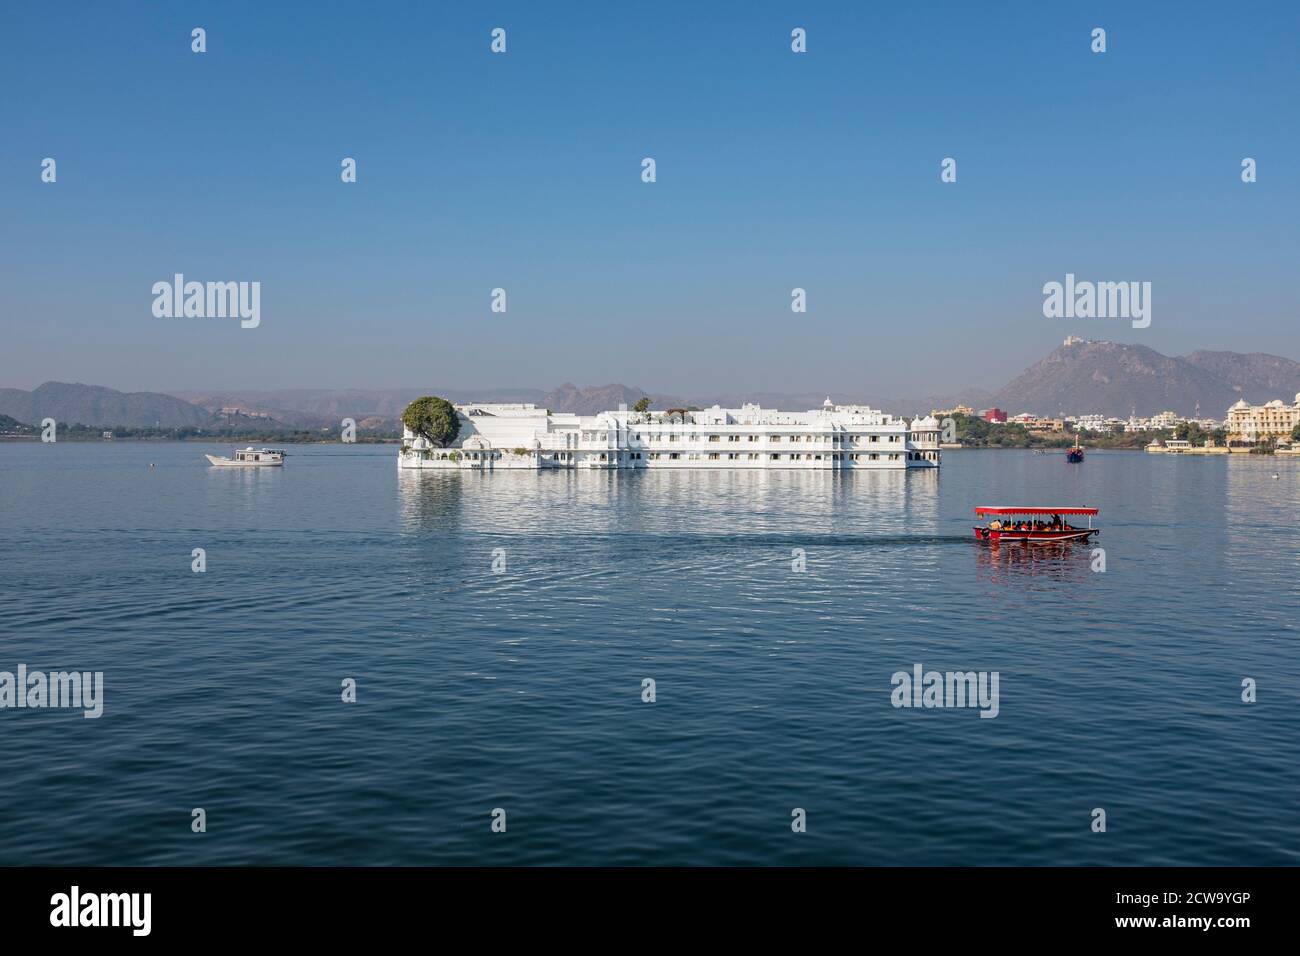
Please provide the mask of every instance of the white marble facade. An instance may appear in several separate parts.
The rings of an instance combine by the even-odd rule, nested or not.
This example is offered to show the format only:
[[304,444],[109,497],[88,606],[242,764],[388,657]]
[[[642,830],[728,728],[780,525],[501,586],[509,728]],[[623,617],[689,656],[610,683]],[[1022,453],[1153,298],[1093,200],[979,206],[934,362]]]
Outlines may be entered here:
[[878,469],[937,468],[940,464],[940,425],[932,415],[906,420],[865,406],[833,404],[829,397],[821,408],[802,412],[784,412],[751,404],[729,410],[718,406],[686,412],[653,410],[642,413],[624,409],[587,416],[550,412],[530,404],[463,404],[455,406],[461,421],[460,435],[449,448],[435,448],[406,428],[399,457],[400,468],[425,469],[581,468]]

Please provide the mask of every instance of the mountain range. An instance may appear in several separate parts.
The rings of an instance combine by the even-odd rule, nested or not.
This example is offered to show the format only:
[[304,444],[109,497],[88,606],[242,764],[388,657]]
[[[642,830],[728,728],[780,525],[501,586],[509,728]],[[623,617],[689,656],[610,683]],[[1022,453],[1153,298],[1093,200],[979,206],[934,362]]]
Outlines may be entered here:
[[27,424],[38,424],[47,416],[61,423],[90,425],[147,427],[157,425],[165,427],[205,425],[211,420],[211,415],[200,407],[171,395],[149,392],[122,392],[101,386],[47,382],[32,391],[0,387],[0,413]]
[[[620,384],[580,387],[567,382],[551,390],[516,388],[444,389],[437,388],[232,390],[124,393],[100,386],[48,382],[31,391],[0,387],[0,414],[32,425],[46,418],[92,426],[216,427],[233,421],[296,429],[336,428],[344,417],[354,418],[361,428],[392,429],[406,404],[423,394],[439,394],[454,402],[529,402],[553,411],[592,414],[650,397],[656,408],[720,405],[734,407],[748,401],[793,410],[817,408],[827,396],[820,393],[711,393],[672,395]],[[1110,416],[1149,415],[1165,410],[1220,419],[1239,398],[1258,404],[1277,397],[1289,404],[1300,390],[1300,362],[1270,354],[1201,350],[1182,357],[1169,357],[1145,346],[1096,341],[1070,340],[995,392],[974,389],[900,398],[866,392],[833,394],[835,402],[867,404],[906,416],[959,403],[1046,415],[1099,413]]]
[[991,396],[991,403],[1013,413],[1028,411],[1043,415],[1079,414],[1095,412],[1111,416],[1148,415],[1167,410],[1191,416],[1199,407],[1202,417],[1223,418],[1231,405],[1243,398],[1255,405],[1278,397],[1289,404],[1300,390],[1300,363],[1281,357],[1259,353],[1198,351],[1182,357],[1169,357],[1144,346],[1095,341],[1074,341],[1059,347]]

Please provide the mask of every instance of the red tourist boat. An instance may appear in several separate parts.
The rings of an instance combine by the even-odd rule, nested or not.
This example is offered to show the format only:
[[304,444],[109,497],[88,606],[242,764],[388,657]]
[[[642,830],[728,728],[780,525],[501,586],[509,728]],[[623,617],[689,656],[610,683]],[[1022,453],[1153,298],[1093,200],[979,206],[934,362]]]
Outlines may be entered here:
[[[1092,527],[1092,516],[1099,514],[1097,508],[1063,507],[1000,507],[979,507],[975,508],[977,516],[992,516],[988,524],[974,526],[975,539],[992,543],[1007,542],[1037,543],[1090,538],[1101,533]],[[1071,525],[1066,516],[1088,515],[1088,526],[1084,528]]]

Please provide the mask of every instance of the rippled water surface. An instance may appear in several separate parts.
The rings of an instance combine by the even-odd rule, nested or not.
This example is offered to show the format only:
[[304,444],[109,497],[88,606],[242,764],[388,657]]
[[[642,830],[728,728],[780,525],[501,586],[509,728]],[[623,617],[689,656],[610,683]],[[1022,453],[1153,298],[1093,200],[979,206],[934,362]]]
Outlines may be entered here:
[[[211,445],[116,443],[0,444],[0,670],[103,670],[105,713],[96,721],[67,710],[0,710],[0,864],[1294,864],[1300,862],[1300,666],[1297,662],[1300,463],[1259,457],[1189,458],[1094,452],[1082,466],[1022,451],[949,452],[937,473],[398,473],[393,446],[294,446],[284,469],[216,470],[201,457]],[[1004,503],[1097,504],[1107,571],[1094,573],[1088,546],[988,549],[969,540],[974,505]],[[890,676],[919,662],[927,669],[999,671],[1000,711],[893,709]],[[790,832],[793,807],[807,809],[807,833]],[[208,833],[191,833],[193,807],[207,810]],[[207,550],[207,573],[191,572],[192,548]],[[1094,807],[1107,810],[1107,833],[1090,832]],[[357,680],[357,703],[340,701],[341,680]],[[490,832],[495,807],[507,810],[507,833]],[[1245,677],[1258,681],[1258,702],[1240,700]],[[645,677],[656,680],[657,702],[641,701]],[[806,554],[806,572],[791,571],[795,548]],[[495,549],[504,551],[505,574],[492,573]]]

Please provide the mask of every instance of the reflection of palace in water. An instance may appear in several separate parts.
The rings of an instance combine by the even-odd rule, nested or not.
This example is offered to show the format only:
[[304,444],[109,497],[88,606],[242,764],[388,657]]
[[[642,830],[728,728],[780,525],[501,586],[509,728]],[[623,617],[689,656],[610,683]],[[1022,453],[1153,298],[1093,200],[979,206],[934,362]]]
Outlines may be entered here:
[[472,530],[490,534],[553,534],[557,535],[663,533],[719,534],[824,533],[936,533],[939,526],[939,472],[729,471],[534,470],[491,473],[460,470],[427,472],[400,468],[396,474],[401,523],[408,530]]

